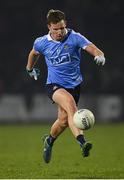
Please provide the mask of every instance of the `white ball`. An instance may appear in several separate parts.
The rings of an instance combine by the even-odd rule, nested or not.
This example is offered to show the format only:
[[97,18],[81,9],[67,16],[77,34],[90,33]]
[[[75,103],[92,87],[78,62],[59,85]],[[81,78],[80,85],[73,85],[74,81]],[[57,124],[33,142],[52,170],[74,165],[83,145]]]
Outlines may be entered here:
[[95,122],[95,118],[93,114],[90,110],[86,109],[79,109],[74,115],[73,120],[76,127],[82,130],[86,130],[92,128],[93,127]]

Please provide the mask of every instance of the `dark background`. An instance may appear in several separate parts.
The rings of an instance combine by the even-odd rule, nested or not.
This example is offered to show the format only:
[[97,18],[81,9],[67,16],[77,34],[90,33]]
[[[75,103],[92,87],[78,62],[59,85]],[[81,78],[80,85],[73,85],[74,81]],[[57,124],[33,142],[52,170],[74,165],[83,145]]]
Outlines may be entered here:
[[96,65],[93,61],[93,57],[88,54],[84,52],[81,64],[82,71],[85,77],[85,85],[82,90],[82,93],[99,94],[123,94],[124,90],[124,77],[123,72],[124,62],[123,58],[124,28],[124,2],[121,0],[109,0],[105,1],[93,0],[61,0],[63,1],[55,0],[44,0],[46,1],[38,0],[21,0],[1,0],[0,9],[0,94],[14,94],[43,93],[45,84],[47,70],[44,61],[43,57],[40,58],[37,65],[41,70],[41,75],[39,81],[33,81],[26,73],[25,69],[28,55],[33,45],[34,40],[38,37],[47,34],[48,30],[46,24],[46,15],[49,9],[59,9],[65,12],[67,19],[68,23],[68,27],[73,29],[79,32],[85,36],[103,51],[105,55],[106,59],[106,63],[104,67],[100,67]]

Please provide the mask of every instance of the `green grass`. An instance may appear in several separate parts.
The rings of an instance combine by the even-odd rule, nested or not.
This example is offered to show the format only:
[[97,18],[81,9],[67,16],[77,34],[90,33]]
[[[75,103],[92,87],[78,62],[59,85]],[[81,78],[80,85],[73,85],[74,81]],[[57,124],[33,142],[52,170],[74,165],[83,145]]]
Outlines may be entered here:
[[50,129],[50,126],[40,125],[1,125],[0,128],[0,178],[13,179],[19,178],[22,179],[26,178],[29,179],[45,179],[49,178],[60,179],[68,179],[72,178],[72,179],[105,178],[112,178],[110,179],[119,178],[124,178],[124,124],[109,124],[105,125],[97,125],[91,130],[85,132],[86,137],[93,142],[93,148],[90,157],[84,159],[81,155],[81,152],[78,144],[75,140],[71,133],[68,129],[61,135],[55,143],[53,148],[53,152],[52,161],[48,164],[44,164],[42,157],[42,144],[41,137],[44,133],[48,133]]

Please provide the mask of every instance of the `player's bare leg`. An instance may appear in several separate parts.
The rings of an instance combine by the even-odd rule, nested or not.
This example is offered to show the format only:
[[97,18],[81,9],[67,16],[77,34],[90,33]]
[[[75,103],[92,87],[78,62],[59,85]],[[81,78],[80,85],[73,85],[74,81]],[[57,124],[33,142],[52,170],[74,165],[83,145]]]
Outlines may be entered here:
[[83,131],[77,128],[74,124],[73,119],[74,113],[78,110],[75,102],[74,99],[70,93],[69,93],[64,89],[58,89],[53,95],[53,100],[59,105],[67,112],[68,118],[68,123],[69,127],[71,130],[73,134],[79,143],[81,147],[83,156],[85,157],[89,156],[89,152],[92,147],[92,144],[88,142],[87,143],[84,137],[83,132]]
[[51,131],[50,136],[45,137],[44,142],[44,155],[43,153],[44,161],[47,163],[49,163],[51,159],[52,149],[53,144],[57,137],[57,136],[61,134],[67,126],[68,125],[72,132],[75,137],[79,143],[81,147],[83,156],[85,157],[89,155],[89,151],[92,147],[92,144],[86,142],[83,133],[83,131],[77,128],[76,127],[73,122],[73,118],[74,114],[77,110],[77,107],[75,102],[71,94],[69,93],[64,89],[59,89],[55,91],[53,95],[53,100],[59,105],[59,109],[58,118],[53,125],[51,129]]

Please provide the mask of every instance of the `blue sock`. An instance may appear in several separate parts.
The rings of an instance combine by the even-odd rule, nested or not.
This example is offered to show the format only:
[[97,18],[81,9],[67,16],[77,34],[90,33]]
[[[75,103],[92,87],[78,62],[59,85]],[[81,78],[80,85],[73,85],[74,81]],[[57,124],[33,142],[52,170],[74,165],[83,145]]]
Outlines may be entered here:
[[78,142],[80,145],[81,147],[86,141],[84,137],[85,136],[81,134],[76,137],[76,138]]

